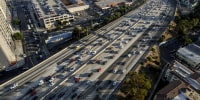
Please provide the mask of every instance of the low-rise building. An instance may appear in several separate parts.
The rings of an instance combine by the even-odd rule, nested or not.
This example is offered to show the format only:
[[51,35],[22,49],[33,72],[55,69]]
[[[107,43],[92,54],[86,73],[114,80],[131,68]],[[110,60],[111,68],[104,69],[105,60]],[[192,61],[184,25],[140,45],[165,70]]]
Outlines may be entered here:
[[59,0],[32,0],[33,7],[35,12],[38,19],[39,21],[40,19],[41,24],[44,24],[44,27],[48,29],[55,28],[56,25],[61,22],[61,23],[70,24],[70,22],[69,21],[74,19],[74,16],[68,12],[67,8],[66,8],[64,3]]
[[154,98],[154,100],[198,100],[200,97],[200,96],[199,92],[190,87],[190,84],[184,83],[183,81],[177,80],[175,81],[173,81],[163,88],[157,93],[156,94]]
[[66,6],[66,7],[69,12],[74,14],[75,13],[79,11],[83,11],[84,10],[89,9],[89,5],[82,3],[84,4],[74,4]]
[[124,3],[125,4],[131,4],[133,0],[101,0],[97,2],[95,2],[95,5],[102,10],[109,9],[107,8],[115,7],[120,4]]
[[178,61],[174,61],[174,62],[167,70],[165,74],[166,79],[169,81],[169,84],[163,88],[155,95],[154,100],[196,100],[200,98],[200,73],[194,71],[188,68],[179,62]]
[[176,53],[177,58],[181,60],[190,67],[194,69],[195,69],[199,70],[200,68],[200,46],[197,45],[193,43],[194,44],[190,44],[187,46],[179,49]]
[[[190,85],[191,87],[191,88],[195,89],[195,90],[200,92],[200,74],[188,68],[179,62],[177,61],[175,61],[172,66],[170,66],[167,70],[165,74],[166,79],[171,82],[177,80],[181,80]],[[177,78],[174,78],[175,77]]]
[[196,6],[198,4],[198,0],[180,0],[180,3],[188,7],[188,8],[192,8]]
[[165,75],[166,79],[171,82],[172,81],[177,80],[181,80],[178,78],[183,77],[181,78],[187,77],[193,74],[195,72],[185,66],[179,62],[177,61],[173,61],[175,62],[171,65],[173,66],[171,66],[166,70]]

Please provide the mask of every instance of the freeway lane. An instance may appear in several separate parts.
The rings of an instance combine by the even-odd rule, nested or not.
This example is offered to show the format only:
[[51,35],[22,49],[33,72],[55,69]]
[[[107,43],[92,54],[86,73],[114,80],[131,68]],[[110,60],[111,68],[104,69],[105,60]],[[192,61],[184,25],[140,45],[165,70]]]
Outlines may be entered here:
[[[112,44],[112,42],[114,42],[118,39],[114,39],[110,44],[109,42],[106,46],[105,44],[103,48],[104,49]],[[118,38],[122,37],[123,35],[124,37],[123,33],[121,36],[120,34]],[[103,50],[98,51],[101,52],[103,52]],[[99,53],[95,56],[97,56],[101,53]],[[85,66],[84,68],[86,68]],[[109,33],[108,32],[108,34],[109,34]],[[87,60],[87,62],[88,62],[88,61]],[[83,66],[82,67],[83,69]],[[95,65],[95,67],[96,67],[96,66]],[[62,85],[62,84],[61,83],[61,85]]]
[[[116,77],[118,75],[113,75],[115,76],[110,77],[110,79],[108,78],[110,80],[114,80],[112,79],[116,80],[120,80],[118,79],[122,76]],[[95,87],[100,85],[99,84],[98,82],[98,85],[93,86],[91,89],[91,90],[95,90]],[[90,97],[85,99],[94,99],[94,96],[93,98],[90,94],[88,97]],[[104,100],[105,98],[105,96],[107,95],[103,95]],[[112,94],[112,91],[109,91],[109,94],[111,92]],[[89,95],[87,94],[85,95],[83,96],[85,97],[87,95]],[[109,75],[105,74],[106,77]],[[158,36],[160,33],[157,33]],[[131,64],[127,65],[130,66],[130,65]],[[106,79],[105,82],[107,82]],[[95,94],[92,95],[95,96]],[[105,84],[104,82],[103,85]],[[98,95],[100,94],[99,92]],[[99,78],[98,80],[100,80]],[[110,86],[112,86],[111,84]],[[139,58],[140,58],[140,57],[139,56]],[[121,61],[121,60],[120,59],[120,61]],[[136,61],[137,61],[137,60],[136,59]],[[136,63],[136,62],[135,61],[135,63]],[[105,89],[105,86],[104,87]],[[113,88],[113,90],[114,90],[114,89]],[[104,92],[104,94],[105,94],[105,93]],[[109,96],[108,95],[108,97],[109,97]]]
[[[20,75],[14,79],[2,85],[1,86],[2,89],[4,86],[7,86],[14,83],[19,82],[19,85],[21,85],[28,81],[32,80],[31,78],[27,78],[25,81],[25,79],[22,81],[21,82],[22,77],[31,77],[31,75],[28,75],[31,73],[36,71],[37,70],[42,70],[43,68],[47,68],[54,63],[56,63],[63,60],[63,58],[64,60],[66,56],[72,56],[72,55],[74,52],[74,50],[68,48],[63,50],[61,51],[63,52],[60,52],[51,57],[43,62],[37,65],[33,68],[32,68],[29,70],[25,72],[21,75]],[[41,75],[39,74],[41,73],[37,74],[39,73],[35,73],[35,76]],[[84,44],[79,47],[81,47],[85,46],[85,44]],[[87,42],[88,44],[93,41],[88,41],[90,42]],[[58,61],[51,61],[53,60],[57,59],[56,60]],[[92,39],[94,38],[91,39],[95,40],[97,38]],[[49,63],[50,62],[52,63]]]
[[[27,76],[28,76],[29,73],[31,73],[36,70],[44,66],[46,67],[47,67],[49,66],[45,66],[48,62],[50,62],[55,58],[56,58],[65,53],[69,53],[69,55],[73,53],[73,50],[71,50],[65,49],[61,51],[51,57],[44,61],[32,68],[25,72],[20,75],[19,75],[11,80],[7,82],[4,82],[6,83],[0,85],[1,94],[3,90],[1,90],[5,88],[3,87],[6,87],[19,81],[21,81],[19,80]],[[105,29],[107,30],[112,28],[116,26],[115,25],[119,24],[120,21],[124,19],[123,15],[122,17],[117,20],[114,21],[103,27],[95,32],[96,33],[102,32],[106,32]],[[91,39],[90,42],[88,40],[88,44],[97,38],[89,38]],[[126,16],[130,15],[134,12],[132,11],[130,12],[126,15]],[[82,39],[80,40],[84,40],[84,38]],[[29,81],[31,80],[27,80],[25,81]],[[77,41],[75,44],[78,43]],[[23,84],[18,84],[21,85]],[[84,37],[86,38],[88,37]]]
[[[28,74],[31,73],[41,68],[42,70],[42,67],[46,67],[44,68],[49,67],[44,65],[46,65],[50,62],[56,58],[63,59],[61,56],[66,53],[69,57],[74,51],[75,50],[71,50],[68,48],[65,49],[57,53],[44,61],[40,63],[34,67],[23,73],[17,76],[11,80],[9,80],[9,81],[2,84],[0,86],[1,94],[3,90],[4,92],[3,88],[4,90],[4,87],[6,87],[17,82],[22,83],[18,85],[23,85],[23,82],[21,82],[20,81],[21,79],[26,77],[30,75]],[[119,19],[114,21],[103,27],[103,29],[107,29],[108,27],[112,27],[111,28],[118,24],[120,21],[121,20],[124,18],[122,17]],[[89,44],[96,40],[98,38],[96,37],[97,38],[93,37],[92,38],[91,37],[87,43],[88,44]],[[100,29],[95,32],[97,33],[102,32],[102,29]],[[27,78],[24,82],[26,81],[26,82],[32,80],[28,78]],[[84,38],[79,41],[85,40],[85,38],[87,39],[89,37],[87,37]],[[75,44],[81,43],[80,44],[83,42],[77,42]],[[86,45],[82,45],[79,47],[83,47]],[[72,48],[74,44],[72,44],[71,46]],[[90,34],[89,36],[93,35],[94,34]],[[105,30],[104,32],[106,32]]]
[[[124,50],[125,50],[131,45],[133,45],[131,44],[135,42],[135,40],[138,40],[136,39],[142,35],[142,33],[137,33],[139,34],[135,37],[133,38],[135,39],[131,40],[130,44],[129,42],[127,46],[125,45],[123,49]],[[95,65],[97,64],[93,65],[87,65],[87,69],[91,68],[93,66],[93,67],[95,70],[97,66],[98,67],[100,65]],[[105,66],[104,68],[101,64],[102,68],[102,71],[104,71],[104,69],[105,68],[105,71],[108,66],[109,67],[112,63],[113,62],[115,61],[110,62],[112,61],[107,61],[111,64],[109,65],[107,65],[106,69]],[[119,55],[117,55],[114,59],[116,60],[123,52],[122,50],[120,53],[119,51]],[[92,78],[91,81],[94,81],[92,80],[96,79],[98,78],[95,78],[96,77],[97,77],[101,74],[96,74],[92,76],[96,76],[94,77],[94,79]],[[99,56],[105,56],[108,54],[102,55],[102,54]],[[122,37],[125,39],[130,36],[126,36],[128,37]],[[101,57],[96,57],[99,58],[103,58]],[[135,26],[134,24],[133,28]],[[70,93],[70,92],[71,91],[67,92]],[[72,88],[71,85],[70,87]],[[75,87],[74,85],[73,87]],[[149,26],[150,26],[150,25],[149,24]],[[117,42],[118,42],[118,41],[117,40]],[[113,45],[113,44],[112,43],[112,45]],[[119,49],[118,48],[118,50],[119,50]],[[115,49],[115,51],[116,51],[116,50]],[[101,72],[100,71],[100,73],[101,73]],[[68,95],[68,97],[69,97],[69,96]],[[94,68],[94,67],[95,67],[95,68]]]

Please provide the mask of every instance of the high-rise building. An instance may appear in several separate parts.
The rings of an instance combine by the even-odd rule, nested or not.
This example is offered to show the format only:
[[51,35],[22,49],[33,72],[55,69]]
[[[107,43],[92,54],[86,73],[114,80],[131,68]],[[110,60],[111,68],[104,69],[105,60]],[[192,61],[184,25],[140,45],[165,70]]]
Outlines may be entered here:
[[4,66],[9,66],[9,65],[14,63],[15,61],[16,63],[16,59],[14,51],[15,46],[12,38],[13,31],[11,25],[10,26],[11,19],[11,15],[9,10],[6,4],[6,1],[4,0],[0,0],[0,68],[2,68]]

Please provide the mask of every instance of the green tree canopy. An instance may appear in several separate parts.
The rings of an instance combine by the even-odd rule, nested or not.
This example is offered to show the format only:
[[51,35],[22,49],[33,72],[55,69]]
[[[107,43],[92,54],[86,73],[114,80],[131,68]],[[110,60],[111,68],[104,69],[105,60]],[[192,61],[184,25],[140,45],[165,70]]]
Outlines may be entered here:
[[13,38],[16,40],[23,40],[23,34],[19,32],[17,32],[13,34]]
[[87,27],[75,26],[75,27],[72,33],[72,37],[75,39],[79,39],[83,37],[88,35],[89,33],[88,28]]
[[124,99],[131,100],[144,100],[148,93],[148,91],[151,87],[151,83],[150,79],[146,77],[143,73],[139,73],[139,74],[135,72],[130,72],[128,75],[128,77],[124,82],[122,86],[121,90],[125,95],[126,93],[126,98]]
[[13,25],[20,25],[21,21],[18,19],[13,19],[12,22]]

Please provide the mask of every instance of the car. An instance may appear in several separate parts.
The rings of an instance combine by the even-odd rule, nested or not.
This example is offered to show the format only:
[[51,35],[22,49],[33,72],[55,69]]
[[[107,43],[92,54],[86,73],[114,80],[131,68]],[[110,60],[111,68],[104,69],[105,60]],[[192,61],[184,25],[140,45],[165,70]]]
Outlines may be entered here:
[[65,92],[61,92],[58,96],[59,98],[65,95]]
[[130,58],[131,57],[131,53],[130,52],[127,56]]
[[113,82],[112,86],[116,86],[118,83],[118,81],[113,81]]
[[127,71],[126,70],[120,69],[120,71],[119,69],[117,73],[122,74],[123,74]]
[[80,82],[81,78],[79,77],[75,77],[75,81],[76,83]]
[[99,68],[98,67],[97,72],[99,72],[103,69]]
[[11,90],[17,87],[18,85],[18,83],[14,83],[10,88]]
[[77,58],[76,56],[76,60],[80,61],[82,58],[82,56],[78,56]]
[[88,80],[86,81],[86,85],[88,85],[92,83],[90,82],[92,81]]
[[74,66],[73,68],[72,66],[70,69],[69,67],[69,72],[71,72],[75,70]]
[[49,86],[54,86],[56,84],[54,82],[50,82]]
[[117,73],[117,70],[115,69],[114,68],[112,72],[114,73]]
[[121,65],[125,65],[127,63],[123,62],[119,62],[116,64]]
[[136,54],[141,54],[143,52],[141,51],[137,51]]
[[44,81],[42,80],[40,80],[38,84],[40,86],[44,84]]
[[92,73],[90,73],[89,72],[88,77],[90,77],[94,74]]
[[90,54],[95,55],[96,53],[96,51],[90,51]]
[[74,99],[77,95],[77,93],[76,93],[72,95],[71,98],[72,99]]
[[112,56],[108,56],[107,59],[112,59],[116,56],[113,55]]
[[62,79],[66,78],[65,77],[65,76],[61,74],[60,74],[56,76],[59,78]]
[[53,82],[55,78],[53,77],[51,77],[49,81],[49,82]]
[[104,65],[108,62],[106,61],[102,61],[100,60],[96,63],[103,65]]
[[132,54],[135,55],[136,53],[136,51],[133,51]]

